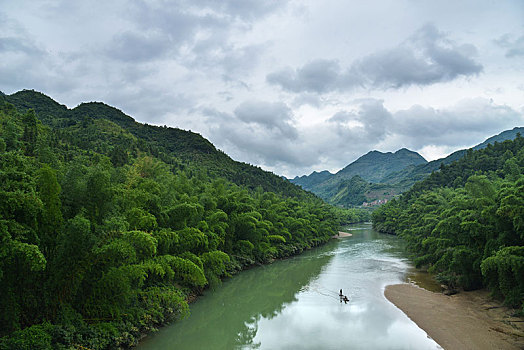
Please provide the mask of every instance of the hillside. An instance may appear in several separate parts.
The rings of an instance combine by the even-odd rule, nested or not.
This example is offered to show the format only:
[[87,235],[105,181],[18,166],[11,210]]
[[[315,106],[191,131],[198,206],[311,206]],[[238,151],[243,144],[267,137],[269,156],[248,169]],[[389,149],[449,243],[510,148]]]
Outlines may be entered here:
[[[335,174],[331,174],[325,171],[318,173],[314,173],[309,176],[295,177],[292,182],[316,194],[325,200],[333,204],[345,207],[359,205],[364,201],[373,201],[379,199],[389,199],[408,190],[417,182],[423,180],[433,172],[438,171],[442,165],[447,165],[464,157],[468,150],[459,150],[444,158],[428,162],[415,152],[405,149],[401,149],[393,154],[374,151],[368,153]],[[518,133],[524,134],[524,127],[515,127],[514,129],[505,131],[486,140],[472,149],[477,150],[485,148],[490,144],[514,139]],[[357,175],[368,184],[366,184],[351,178]],[[317,174],[326,174],[321,177]]]
[[322,183],[330,182],[330,183],[352,178],[357,175],[367,182],[381,183],[384,177],[408,167],[428,163],[425,159],[417,153],[403,148],[394,153],[390,152],[384,153],[377,151],[370,151],[334,174],[327,171],[315,172],[307,176],[296,177],[290,181],[294,183],[300,185],[305,189],[310,190]]
[[318,198],[283,179],[256,167],[234,161],[198,134],[177,129],[140,124],[117,109],[101,103],[85,103],[71,110],[38,92],[24,91],[8,96],[0,94],[0,349],[118,349],[133,346],[143,334],[154,330],[160,325],[185,317],[188,313],[188,301],[208,287],[217,287],[222,279],[247,267],[294,255],[328,241],[342,223],[366,219],[360,212],[342,210],[328,205]]
[[[69,141],[76,146],[93,148],[98,152],[109,156],[119,147],[131,148],[136,152],[146,152],[158,157],[168,163],[172,163],[181,171],[190,163],[193,170],[198,168],[213,177],[223,177],[236,184],[253,189],[260,186],[265,190],[284,194],[288,196],[302,197],[307,195],[296,186],[281,178],[259,168],[248,164],[234,161],[222,151],[218,150],[207,140],[197,133],[176,128],[160,127],[139,123],[118,109],[99,102],[83,103],[71,110],[43,94],[32,90],[23,90],[10,95],[0,95],[0,102],[3,100],[12,104],[21,112],[34,109],[39,120],[45,125],[59,130],[64,137],[66,133],[71,135]],[[108,122],[116,124],[123,132],[118,135],[112,135],[110,140],[105,136],[101,138],[95,135],[103,124],[108,127]]]
[[403,188],[399,189],[399,187],[380,184],[385,178],[398,171],[428,163],[425,159],[417,153],[403,148],[394,153],[390,152],[384,153],[377,151],[372,151],[362,156],[335,174],[324,171],[319,173],[315,172],[308,176],[296,177],[290,181],[316,194],[325,200],[335,205],[344,206],[359,205],[366,201],[371,201],[383,198],[390,198],[394,195],[398,194]]
[[369,182],[376,183],[381,183],[384,178],[391,173],[399,171],[409,166],[414,166],[428,163],[422,156],[417,153],[404,148],[403,148],[393,153],[390,152],[384,153],[377,151],[372,151],[364,155],[335,174],[334,178],[339,179],[347,179],[357,175]]
[[[504,299],[506,304],[518,308],[524,313],[524,137],[517,134],[514,140],[486,144],[477,150],[469,149],[459,160],[440,167],[440,171],[434,172],[422,181],[415,183],[411,189],[396,199],[377,209],[373,214],[373,225],[378,230],[399,235],[405,239],[418,267],[424,266],[437,275],[438,279],[452,290],[463,289],[468,290],[486,287],[490,289],[494,296]],[[492,138],[495,142],[501,138]]]
[[485,141],[478,145],[473,147],[474,150],[484,149],[485,148],[490,144],[495,144],[496,142],[500,143],[505,141],[508,140],[512,140],[516,138],[518,133],[519,134],[524,135],[524,127],[516,127],[511,130],[507,130],[502,132],[499,134],[491,137],[486,140]]

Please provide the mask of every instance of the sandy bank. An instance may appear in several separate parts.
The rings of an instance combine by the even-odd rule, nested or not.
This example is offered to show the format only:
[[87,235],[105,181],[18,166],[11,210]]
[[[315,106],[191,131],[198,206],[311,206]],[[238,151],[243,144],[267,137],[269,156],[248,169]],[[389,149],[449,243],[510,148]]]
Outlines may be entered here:
[[410,284],[399,284],[386,287],[385,297],[399,308],[441,346],[445,349],[524,349],[524,324],[522,319],[511,317],[511,311],[500,304],[489,299],[489,293],[485,291],[464,292],[450,296],[425,290]]
[[339,238],[350,237],[353,235],[350,233],[340,231],[339,230],[338,235],[334,235],[333,238]]

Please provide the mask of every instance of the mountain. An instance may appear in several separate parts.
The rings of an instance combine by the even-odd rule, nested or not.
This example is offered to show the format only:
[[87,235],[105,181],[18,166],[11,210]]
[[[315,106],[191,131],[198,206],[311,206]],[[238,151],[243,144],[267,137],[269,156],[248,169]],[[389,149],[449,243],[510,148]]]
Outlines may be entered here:
[[316,194],[330,203],[342,206],[354,205],[358,205],[365,201],[371,201],[383,198],[389,198],[399,193],[398,189],[389,186],[379,185],[383,179],[400,170],[428,163],[422,156],[415,152],[403,148],[394,153],[390,152],[385,153],[377,151],[371,151],[356,160],[335,174],[332,174],[326,171],[318,172],[314,172],[308,176],[296,177],[290,181]]
[[313,187],[318,184],[323,182],[333,176],[333,174],[328,171],[324,171],[318,172],[315,171],[309,175],[304,175],[300,177],[296,176],[294,179],[290,180],[291,182],[296,184],[307,190],[311,189]]
[[[467,150],[459,150],[444,158],[428,162],[417,153],[404,148],[394,153],[384,153],[376,151],[372,151],[364,155],[335,174],[331,174],[327,171],[315,172],[308,176],[296,177],[290,181],[316,194],[325,200],[333,204],[345,207],[361,204],[365,201],[369,202],[381,199],[389,199],[410,189],[414,183],[423,180],[433,172],[438,171],[442,165],[448,165],[462,158],[467,154]],[[515,127],[514,129],[505,131],[486,140],[471,149],[476,150],[485,148],[489,145],[515,139],[517,134],[524,134],[524,127]]]
[[312,190],[318,185],[327,182],[337,182],[346,179],[350,179],[355,176],[359,176],[366,181],[376,183],[380,183],[382,179],[392,173],[402,170],[409,166],[413,166],[428,163],[419,153],[403,148],[394,153],[390,152],[384,153],[375,150],[367,153],[334,174],[327,171],[317,172],[316,171],[307,176],[296,177],[290,181],[301,186],[305,189]]
[[[390,174],[383,179],[383,182],[390,184],[400,184],[404,187],[411,187],[416,182],[424,179],[433,172],[438,170],[443,165],[448,165],[466,156],[467,150],[458,150],[446,157],[432,161],[426,164],[417,166],[416,167],[403,169],[402,171]],[[496,143],[500,143],[507,140],[514,140],[518,134],[524,135],[524,127],[516,127],[511,130],[507,130],[500,133],[487,139],[483,142],[471,148],[474,150],[480,150]]]
[[364,180],[375,183],[380,183],[384,177],[394,172],[400,171],[408,166],[426,164],[427,162],[421,155],[405,148],[403,148],[393,153],[390,152],[384,153],[377,151],[372,151],[359,158],[335,174],[335,178],[343,178],[347,179],[357,175],[363,178]]
[[[222,177],[236,184],[252,189],[260,187],[264,190],[292,196],[303,197],[304,193],[299,187],[272,173],[252,165],[235,161],[199,134],[189,131],[168,127],[160,127],[139,123],[118,109],[100,102],[93,102],[83,103],[73,109],[69,109],[64,105],[60,104],[44,94],[33,90],[23,90],[10,95],[0,94],[0,102],[4,101],[13,104],[19,112],[24,112],[30,109],[34,109],[38,118],[44,125],[73,134],[68,136],[70,142],[78,147],[91,147],[103,154],[111,156],[117,144],[124,148],[131,147],[137,151],[150,153],[166,162],[171,163],[180,170],[184,170],[191,164],[192,171],[201,171],[213,177]],[[117,132],[105,132],[99,133],[100,129],[106,128]],[[87,129],[93,135],[86,135]]]

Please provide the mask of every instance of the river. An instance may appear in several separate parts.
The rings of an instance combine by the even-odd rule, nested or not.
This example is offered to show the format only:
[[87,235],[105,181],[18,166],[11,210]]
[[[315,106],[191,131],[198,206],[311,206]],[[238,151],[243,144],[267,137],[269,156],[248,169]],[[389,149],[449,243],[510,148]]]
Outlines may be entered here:
[[[351,232],[353,237],[338,239],[293,258],[245,271],[226,281],[214,291],[208,291],[190,306],[191,315],[184,320],[162,328],[159,332],[146,338],[136,349],[142,350],[199,349],[376,349],[441,349],[428,335],[383,296],[385,285],[403,282],[413,274],[413,269],[404,255],[401,241],[398,237],[376,233],[369,224],[347,226],[346,231]],[[338,295],[340,288],[350,300],[347,304],[340,302]]]

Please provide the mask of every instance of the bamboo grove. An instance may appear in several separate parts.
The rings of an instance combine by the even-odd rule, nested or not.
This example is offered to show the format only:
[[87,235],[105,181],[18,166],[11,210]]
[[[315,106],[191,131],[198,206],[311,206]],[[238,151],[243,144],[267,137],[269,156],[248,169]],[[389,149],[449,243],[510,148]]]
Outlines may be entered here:
[[452,288],[462,288],[466,290],[488,287],[494,295],[503,299],[507,305],[519,308],[524,312],[524,138],[518,134],[515,140],[496,143],[478,151],[469,150],[462,159],[441,168],[423,181],[418,183],[407,193],[376,210],[372,215],[374,227],[383,232],[398,234],[405,239],[418,267],[428,267],[430,272],[436,273],[439,280]]
[[[0,100],[0,338],[0,349],[72,349],[84,347],[91,349],[111,349],[135,344],[141,335],[165,323],[188,315],[188,299],[206,288],[218,285],[221,279],[254,264],[261,264],[292,255],[325,242],[335,233],[342,221],[350,222],[364,219],[361,213],[336,209],[282,179],[254,167],[243,165],[244,173],[228,172],[234,164],[223,170],[226,176],[220,177],[221,158],[198,162],[201,153],[193,152],[194,159],[149,143],[113,120],[90,117],[87,106],[80,117],[58,120],[60,127],[53,126],[53,109],[18,110],[11,104]],[[133,124],[149,132],[176,133],[171,129]],[[209,147],[203,140],[194,147]],[[41,124],[40,115],[49,125]],[[174,147],[172,140],[164,144]]]

